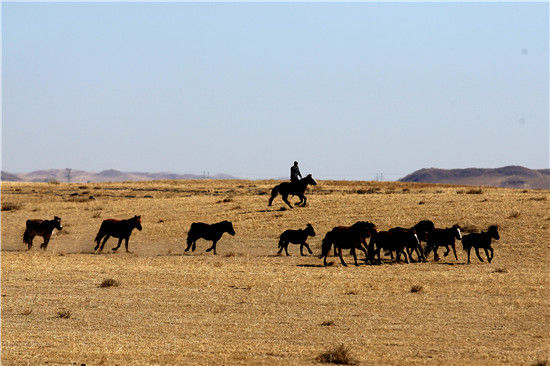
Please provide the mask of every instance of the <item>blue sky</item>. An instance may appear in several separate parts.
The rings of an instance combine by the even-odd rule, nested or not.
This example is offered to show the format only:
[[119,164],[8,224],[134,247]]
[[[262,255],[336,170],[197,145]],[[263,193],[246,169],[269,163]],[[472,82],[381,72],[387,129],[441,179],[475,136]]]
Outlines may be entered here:
[[396,179],[422,167],[454,168],[523,165],[532,168],[549,167],[549,3],[478,3],[456,4],[430,3],[301,3],[177,3],[2,3],[2,170],[17,172],[51,168],[68,168],[97,171],[112,168],[127,171],[169,171],[181,173],[223,172],[246,178],[285,177],[294,159],[300,161],[301,171],[319,178],[344,179],[371,179],[381,171],[387,179]]

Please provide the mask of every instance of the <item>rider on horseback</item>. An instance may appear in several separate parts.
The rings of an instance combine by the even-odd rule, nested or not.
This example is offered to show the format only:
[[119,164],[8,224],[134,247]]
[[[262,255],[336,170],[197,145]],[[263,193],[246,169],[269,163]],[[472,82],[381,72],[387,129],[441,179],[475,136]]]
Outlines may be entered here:
[[297,160],[295,161],[293,166],[291,167],[290,172],[290,178],[291,182],[296,182],[303,178],[302,177],[302,176],[299,169]]

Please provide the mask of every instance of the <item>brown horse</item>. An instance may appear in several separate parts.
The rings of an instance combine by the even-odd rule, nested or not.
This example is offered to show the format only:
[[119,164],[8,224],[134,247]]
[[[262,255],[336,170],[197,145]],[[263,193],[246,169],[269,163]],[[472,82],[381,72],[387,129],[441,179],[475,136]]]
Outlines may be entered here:
[[35,236],[42,236],[44,240],[43,244],[41,244],[40,248],[46,250],[51,236],[54,229],[62,230],[61,219],[55,215],[53,220],[49,220],[31,219],[26,221],[26,229],[23,236],[23,242],[27,244],[29,251],[32,247],[32,243]]
[[[118,244],[112,251],[114,252],[118,250],[123,240],[125,240],[125,246],[126,252],[129,252],[128,245],[129,238],[133,229],[136,228],[140,231],[142,230],[141,221],[141,216],[135,216],[129,219],[125,220],[105,219],[101,225],[95,240],[97,243],[94,250],[102,251],[107,240],[112,236],[119,239]],[[103,237],[105,237],[102,243],[100,248],[100,242]]]
[[347,266],[342,255],[342,249],[350,249],[354,259],[355,265],[358,266],[356,253],[356,249],[362,250],[365,254],[365,261],[368,261],[368,257],[366,239],[376,233],[376,227],[373,223],[360,221],[348,227],[344,226],[335,227],[326,234],[322,242],[322,253],[320,258],[324,258],[324,266],[328,265],[326,261],[329,252],[334,244],[334,249],[340,258],[342,266]]
[[381,258],[380,253],[382,249],[391,254],[392,261],[394,259],[393,252],[397,253],[395,259],[399,263],[401,254],[403,254],[406,262],[409,263],[409,259],[405,250],[407,243],[413,240],[418,244],[418,240],[416,234],[407,229],[399,228],[394,228],[387,231],[381,231],[376,233],[371,239],[369,245],[369,249],[373,260],[375,255],[378,257],[378,262],[381,263]]
[[287,256],[289,256],[288,249],[288,244],[291,243],[296,244],[300,244],[300,254],[304,257],[303,250],[304,246],[308,250],[310,254],[313,254],[309,246],[306,242],[308,236],[314,237],[316,235],[312,225],[308,223],[305,229],[293,230],[287,230],[283,232],[280,236],[279,245],[279,250],[277,254],[281,254],[284,249]]
[[188,233],[187,240],[187,248],[185,249],[186,253],[190,248],[194,252],[196,248],[196,241],[201,238],[212,241],[213,243],[211,247],[206,250],[208,252],[212,250],[216,255],[216,246],[217,242],[221,239],[222,235],[226,232],[233,236],[235,235],[235,232],[232,223],[228,221],[224,221],[214,224],[208,224],[200,222],[192,224]]

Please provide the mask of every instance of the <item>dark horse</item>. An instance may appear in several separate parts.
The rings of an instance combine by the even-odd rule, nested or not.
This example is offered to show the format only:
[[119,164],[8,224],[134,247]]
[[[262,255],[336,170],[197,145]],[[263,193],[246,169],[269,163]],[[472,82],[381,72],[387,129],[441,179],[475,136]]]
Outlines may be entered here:
[[[491,244],[491,239],[499,240],[500,238],[498,231],[498,227],[495,225],[491,225],[487,231],[479,233],[473,233],[466,235],[462,238],[463,249],[467,252],[468,259],[468,263],[470,263],[470,252],[472,247],[474,248],[477,256],[480,261],[484,262],[479,253],[479,249],[482,248],[484,249],[489,263],[492,261],[494,254]],[[488,255],[490,250],[490,256]]]
[[206,250],[208,252],[212,250],[214,251],[214,256],[216,253],[216,246],[217,242],[221,239],[222,235],[226,232],[233,236],[235,235],[235,232],[232,223],[228,221],[224,221],[214,224],[208,224],[200,222],[192,224],[188,233],[187,240],[187,248],[185,249],[186,253],[190,248],[194,252],[196,248],[196,241],[201,238],[212,241],[213,243],[211,247]]
[[324,258],[324,266],[328,265],[326,261],[329,252],[334,244],[334,251],[339,255],[342,265],[347,266],[342,256],[342,249],[350,249],[354,259],[355,265],[358,266],[356,253],[356,249],[362,250],[365,254],[365,260],[368,260],[366,239],[376,233],[376,227],[373,223],[360,221],[348,227],[344,226],[335,227],[326,234],[322,242],[322,253],[320,258]]
[[[119,239],[118,244],[112,251],[118,250],[123,240],[125,240],[125,246],[126,252],[129,252],[128,247],[128,241],[133,229],[136,228],[140,231],[142,230],[141,221],[141,216],[135,216],[129,219],[125,220],[105,219],[101,225],[95,240],[97,244],[94,249],[102,251],[107,240],[112,236]],[[102,243],[100,248],[100,242],[103,237],[105,237]]]
[[268,206],[271,206],[274,199],[278,194],[281,194],[283,200],[291,209],[292,207],[288,200],[288,195],[297,195],[301,200],[294,205],[299,206],[305,207],[307,200],[304,194],[306,189],[309,184],[316,185],[316,181],[312,178],[311,174],[310,174],[296,182],[285,182],[281,183],[273,188],[271,194],[269,201]]
[[371,254],[371,258],[374,259],[375,254],[378,258],[378,262],[381,263],[381,258],[380,253],[382,249],[390,253],[393,261],[394,259],[393,251],[396,255],[395,260],[399,262],[402,253],[406,262],[409,263],[409,259],[405,250],[409,246],[416,246],[420,245],[416,233],[412,230],[398,227],[388,230],[390,231],[381,231],[375,234],[371,239],[369,245],[369,250]]
[[456,261],[458,258],[456,252],[455,243],[455,239],[460,240],[462,239],[462,235],[459,226],[455,224],[451,228],[441,229],[437,228],[428,234],[427,243],[424,254],[426,258],[432,249],[434,253],[434,260],[438,261],[440,258],[437,252],[439,246],[446,246],[446,251],[443,256],[447,256],[452,248]]
[[45,250],[46,250],[51,236],[54,229],[62,230],[61,219],[55,215],[53,220],[47,220],[31,219],[26,221],[26,229],[23,236],[23,242],[27,244],[29,251],[32,247],[32,243],[35,236],[42,236],[44,240],[40,247]]
[[403,242],[405,248],[406,248],[408,256],[410,261],[413,261],[412,254],[414,251],[417,255],[417,261],[420,262],[425,260],[422,247],[420,242],[420,238],[416,230],[412,229],[409,229],[398,227],[388,230],[397,234],[398,234]]
[[314,237],[316,235],[313,226],[308,223],[305,229],[293,230],[287,230],[283,232],[280,236],[279,243],[279,250],[277,254],[281,254],[284,248],[287,256],[289,256],[288,249],[288,243],[296,244],[300,244],[300,253],[303,257],[303,249],[304,247],[308,250],[310,254],[313,254],[309,246],[306,242],[308,236]]

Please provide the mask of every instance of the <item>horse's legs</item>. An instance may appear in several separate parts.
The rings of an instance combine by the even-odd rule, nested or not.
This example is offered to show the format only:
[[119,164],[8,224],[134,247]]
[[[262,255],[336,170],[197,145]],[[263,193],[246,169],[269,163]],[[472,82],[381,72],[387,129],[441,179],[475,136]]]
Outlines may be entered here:
[[446,245],[446,252],[442,255],[446,257],[446,255],[447,257],[450,251],[450,249],[449,245]]
[[340,248],[338,248],[338,254],[341,261],[341,263],[343,266],[347,266],[347,265],[344,260],[342,254],[342,249]]
[[279,249],[277,253],[277,254],[281,254],[284,249],[284,242],[282,241],[280,241],[279,245]]
[[128,244],[129,238],[130,237],[125,238],[125,248],[127,253],[131,253],[128,248]]
[[486,249],[488,248],[482,248],[485,249],[485,254],[487,257],[487,262],[491,263],[491,260],[494,258],[489,257],[489,250]]
[[304,242],[304,244],[303,244],[306,248],[308,250],[309,254],[313,254],[313,253],[308,244]]
[[[407,257],[407,253],[405,249],[403,249],[405,248],[401,249],[401,253],[402,252],[404,257],[407,264],[410,264],[410,261],[408,255]],[[410,257],[411,259],[412,261],[412,257]]]
[[100,248],[100,251],[102,251],[104,247],[107,240],[109,239],[110,235],[107,234],[104,238],[104,239]]
[[451,246],[455,257],[455,260],[459,260],[458,259],[457,255],[456,250],[454,242]]
[[288,244],[290,243],[286,242],[284,247],[286,256],[290,256],[289,252],[288,251]]
[[304,244],[300,244],[300,252],[301,256],[304,256],[303,252]]
[[214,253],[215,256],[216,252],[216,246],[217,240],[213,240],[213,243],[211,247],[207,249],[206,248],[206,252],[212,251],[213,249]]
[[471,247],[469,247],[467,248],[467,252],[468,262],[467,262],[469,265],[470,261],[470,257]]
[[32,243],[35,236],[36,235],[31,234],[29,238],[28,249],[29,251],[32,247]]
[[490,259],[487,260],[490,262],[491,262],[494,256],[494,252],[491,246],[490,246],[486,248],[490,251],[491,255]]
[[269,199],[268,206],[272,206],[272,203],[274,199],[277,195],[279,193],[272,191],[271,196]]
[[483,260],[480,255],[479,253],[479,249],[478,247],[474,247],[476,254],[478,258],[482,263],[483,261]]
[[288,194],[282,194],[282,198],[285,203],[291,208],[293,208],[291,204],[289,203],[288,198]]
[[118,243],[118,245],[112,249],[113,252],[117,251],[121,245],[121,244],[123,240],[123,238],[119,238]]
[[351,250],[354,260],[355,266],[358,266],[357,258],[356,253],[356,251],[354,247],[353,246]]
[[439,261],[440,259],[439,255],[438,255],[437,251],[439,247],[438,245],[434,245],[433,249],[434,255],[434,261]]
[[304,195],[305,194],[299,194],[298,196],[300,199],[301,200],[294,205],[296,206],[300,206],[304,207],[306,204],[307,199],[306,198]]
[[41,249],[46,250],[49,242],[50,238],[51,235],[47,234],[44,236],[44,240],[43,244],[40,245]]
[[368,263],[368,256],[367,249],[365,247],[362,246],[358,248],[363,251],[365,254],[365,263]]

